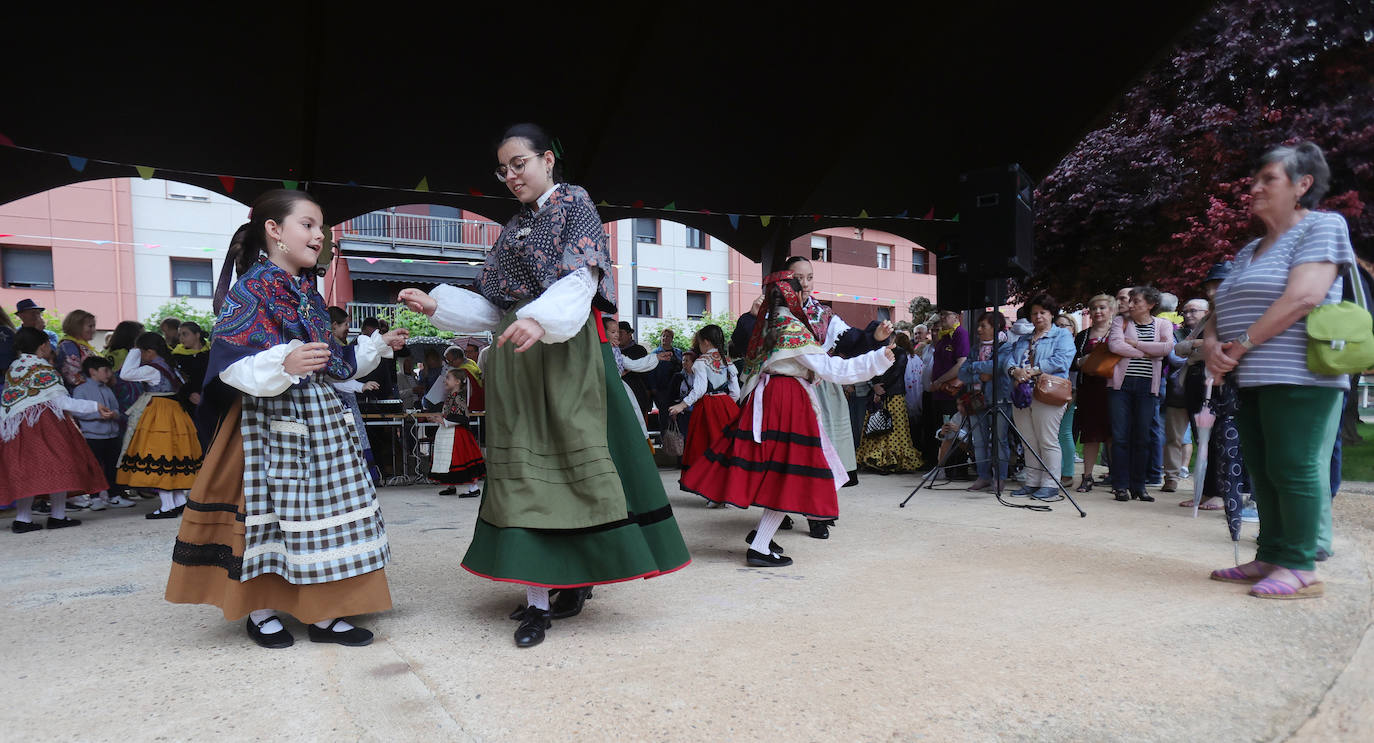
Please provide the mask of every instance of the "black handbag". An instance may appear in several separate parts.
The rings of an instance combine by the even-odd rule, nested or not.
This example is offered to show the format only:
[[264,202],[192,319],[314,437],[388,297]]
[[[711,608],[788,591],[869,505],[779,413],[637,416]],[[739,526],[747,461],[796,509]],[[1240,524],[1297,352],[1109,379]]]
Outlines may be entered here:
[[894,429],[894,423],[892,417],[885,408],[880,408],[870,414],[864,428],[864,435],[877,435],[889,433]]

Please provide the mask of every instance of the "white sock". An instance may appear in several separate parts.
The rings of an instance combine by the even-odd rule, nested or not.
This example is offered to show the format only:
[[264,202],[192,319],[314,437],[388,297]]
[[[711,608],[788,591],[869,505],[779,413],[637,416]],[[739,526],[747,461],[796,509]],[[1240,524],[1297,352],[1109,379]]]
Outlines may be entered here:
[[545,611],[549,610],[549,589],[544,587],[532,586],[527,585],[527,604]]
[[[250,611],[249,617],[255,626],[267,619],[275,616],[276,612],[270,609]],[[285,629],[279,621],[273,618],[274,620],[258,628],[263,634],[271,634]]]
[[67,494],[64,492],[49,494],[51,512],[50,516],[55,519],[64,519],[66,515]]
[[175,507],[173,492],[171,491],[161,489],[157,489],[156,491],[161,501],[160,511],[165,512],[173,510]]
[[23,523],[32,523],[32,513],[33,497],[26,497],[15,501],[16,512],[15,521]]
[[187,501],[187,495],[189,491],[185,490],[173,491],[174,501],[174,507],[180,507],[185,505]]
[[[338,619],[333,630],[335,632],[345,632],[354,628],[352,625],[342,619]],[[321,629],[327,629],[334,620],[332,619],[329,619],[314,623],[315,626]]]
[[773,554],[769,546],[772,539],[782,522],[785,516],[782,512],[769,509],[765,509],[758,525],[756,535],[750,546],[751,549],[764,554]]

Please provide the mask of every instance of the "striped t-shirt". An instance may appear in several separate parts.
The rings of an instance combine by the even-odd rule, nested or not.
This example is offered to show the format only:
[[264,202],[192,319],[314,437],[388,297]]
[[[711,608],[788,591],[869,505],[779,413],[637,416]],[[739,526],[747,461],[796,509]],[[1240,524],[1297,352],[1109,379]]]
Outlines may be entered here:
[[[1125,374],[1126,376],[1141,377],[1153,380],[1155,358],[1144,356],[1130,358]],[[1155,340],[1155,330],[1153,315],[1147,324],[1135,323],[1137,340],[1151,342]]]
[[[1232,273],[1218,288],[1215,301],[1218,339],[1229,342],[1240,336],[1284,293],[1291,268],[1304,263],[1325,262],[1338,264],[1340,274],[1329,289],[1322,304],[1338,303],[1341,299],[1342,279],[1355,259],[1346,222],[1340,214],[1312,211],[1296,225],[1281,235],[1258,259],[1253,259],[1259,240],[1253,241],[1236,255]],[[1239,387],[1285,384],[1349,389],[1348,376],[1315,375],[1306,365],[1306,318],[1297,321],[1281,334],[1253,348],[1241,358],[1235,374]]]

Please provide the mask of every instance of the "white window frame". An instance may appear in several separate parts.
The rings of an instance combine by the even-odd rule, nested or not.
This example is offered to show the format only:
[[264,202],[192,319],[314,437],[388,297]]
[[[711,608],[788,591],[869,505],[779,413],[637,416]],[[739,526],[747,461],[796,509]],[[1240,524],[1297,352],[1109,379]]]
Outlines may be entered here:
[[885,245],[877,245],[876,248],[877,263],[876,268],[883,270],[891,270],[892,247]]
[[828,236],[814,234],[810,236],[811,258],[813,261],[826,262],[830,262],[830,240]]

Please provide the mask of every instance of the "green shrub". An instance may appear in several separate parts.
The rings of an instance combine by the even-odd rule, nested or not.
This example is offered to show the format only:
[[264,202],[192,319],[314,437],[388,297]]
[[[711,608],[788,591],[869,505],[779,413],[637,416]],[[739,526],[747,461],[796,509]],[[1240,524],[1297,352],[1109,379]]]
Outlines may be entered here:
[[213,329],[216,319],[213,312],[197,310],[183,297],[179,297],[160,306],[147,318],[142,321],[146,332],[158,332],[161,321],[168,317],[174,317],[184,322],[190,321],[198,324],[208,333]]

